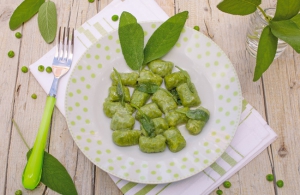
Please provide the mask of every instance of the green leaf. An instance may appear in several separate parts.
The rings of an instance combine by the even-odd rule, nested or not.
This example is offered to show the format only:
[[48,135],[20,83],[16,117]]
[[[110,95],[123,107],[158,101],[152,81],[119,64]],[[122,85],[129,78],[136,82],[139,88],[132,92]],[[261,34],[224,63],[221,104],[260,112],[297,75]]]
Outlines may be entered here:
[[122,105],[125,106],[125,94],[123,88],[121,77],[117,70],[114,68],[113,69],[116,75],[118,80],[117,87],[117,94],[119,98]]
[[46,0],[25,0],[17,7],[10,18],[9,25],[9,26],[11,30],[15,30],[25,22],[32,18],[38,11],[40,7],[45,1]]
[[261,0],[225,0],[221,2],[217,5],[217,7],[218,9],[226,13],[232,14],[235,15],[247,15],[252,13],[256,11],[258,5],[259,6],[261,4]]
[[[42,171],[41,182],[54,191],[64,195],[76,195],[78,194],[75,186],[72,180],[72,179],[65,168],[55,157],[50,154],[44,151],[43,167]],[[29,157],[32,149],[30,149],[27,154],[27,161]]]
[[140,24],[138,24],[136,19],[133,15],[128,12],[123,11],[121,15],[120,19],[118,32],[120,41],[120,43],[123,55],[128,66],[133,70],[139,70],[143,64],[144,56],[143,50],[144,46],[144,32]]
[[273,21],[287,20],[290,19],[299,13],[300,9],[300,1],[298,0],[278,0],[277,3],[275,15],[273,19]]
[[176,103],[177,101],[177,97],[174,96],[171,92],[164,88],[161,88],[160,86],[160,90],[162,90],[166,92],[169,97],[173,98]]
[[146,64],[151,61],[160,58],[165,55],[171,50],[178,40],[181,32],[188,17],[188,11],[184,11],[184,12],[179,13],[171,17],[157,28],[153,34],[152,34],[145,47],[144,52],[144,64]]
[[151,94],[155,93],[160,87],[159,86],[155,84],[148,83],[146,84],[139,84],[136,89],[139,91],[146,93]]
[[140,118],[140,122],[143,127],[149,136],[150,137],[155,137],[155,128],[153,120],[147,116],[148,115],[143,114],[141,120]]
[[278,38],[276,37],[272,34],[270,26],[266,26],[263,30],[261,35],[260,37],[257,54],[256,64],[254,76],[253,81],[257,81],[267,69],[268,69],[272,62],[275,56],[277,48]]
[[282,40],[289,44],[297,53],[300,53],[300,14],[299,14],[294,17],[288,20],[278,21],[270,21],[270,25],[272,33],[277,37]]
[[142,115],[140,119],[139,120],[142,126],[150,137],[154,137],[156,136],[155,132],[155,128],[153,120],[149,117],[139,108],[135,105],[133,104],[129,104],[133,107],[139,111]]
[[174,88],[169,91],[172,95],[174,100],[176,101],[177,105],[181,106],[182,104],[181,100],[177,91],[176,88]]
[[57,15],[55,3],[50,1],[46,1],[48,2],[43,3],[41,7],[39,8],[38,17],[38,22],[39,30],[44,40],[48,43],[50,43],[55,39],[57,27]]
[[205,111],[201,109],[197,109],[195,110],[189,110],[186,114],[187,117],[191,119],[205,121],[206,123],[209,119],[209,114]]

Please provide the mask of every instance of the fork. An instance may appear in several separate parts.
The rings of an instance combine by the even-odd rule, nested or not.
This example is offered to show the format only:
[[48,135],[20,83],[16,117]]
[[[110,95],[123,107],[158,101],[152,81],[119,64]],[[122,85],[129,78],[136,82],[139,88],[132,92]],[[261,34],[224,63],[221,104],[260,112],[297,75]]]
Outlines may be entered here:
[[24,169],[22,177],[22,182],[24,187],[31,190],[36,188],[40,181],[42,172],[43,159],[44,155],[44,151],[47,141],[48,133],[51,121],[53,110],[55,105],[57,92],[59,79],[66,74],[69,70],[72,64],[73,53],[74,49],[74,29],[72,30],[72,34],[70,39],[70,28],[63,28],[63,35],[61,39],[61,26],[59,29],[57,45],[55,54],[52,65],[52,69],[54,76],[51,88],[47,97],[46,104],[44,110],[42,119],[34,145],[32,149],[31,154]]

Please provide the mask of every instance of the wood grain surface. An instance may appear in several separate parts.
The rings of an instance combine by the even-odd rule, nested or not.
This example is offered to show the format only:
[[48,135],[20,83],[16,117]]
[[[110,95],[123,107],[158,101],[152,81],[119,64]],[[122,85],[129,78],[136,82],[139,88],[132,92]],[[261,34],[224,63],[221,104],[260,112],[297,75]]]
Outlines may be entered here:
[[[247,52],[245,44],[248,25],[250,16],[234,16],[219,11],[216,6],[220,0],[155,0],[169,16],[188,9],[190,15],[186,25],[192,27],[196,25],[200,26],[200,31],[209,37],[219,45],[229,57],[237,71],[240,81],[244,98],[258,110],[278,135],[278,139],[252,161],[229,179],[233,186],[229,189],[220,186],[224,194],[237,195],[267,195],[271,194],[288,195],[298,194],[300,190],[300,64],[300,56],[290,47],[277,59],[259,81],[252,83],[255,61]],[[48,194],[57,194],[43,185],[32,191],[25,190],[22,186],[21,177],[26,161],[26,154],[28,150],[22,141],[12,121],[13,118],[18,124],[28,144],[32,146],[40,123],[46,98],[46,94],[30,72],[25,74],[20,71],[21,66],[28,66],[37,60],[53,47],[56,43],[46,44],[39,33],[37,22],[37,16],[35,16],[15,31],[9,29],[9,19],[12,13],[23,0],[0,0],[0,117],[0,194],[11,195],[21,188],[24,194],[33,195]],[[66,168],[74,181],[79,194],[85,195],[112,194],[122,194],[107,174],[95,166],[83,155],[74,142],[68,130],[66,120],[56,107],[52,119],[50,134],[48,139],[47,150],[59,160]],[[111,0],[100,0],[90,3],[86,0],[51,0],[56,3],[59,26],[69,26],[77,28],[111,2]],[[277,180],[282,179],[285,183],[284,188],[277,188],[275,183],[265,181],[265,176],[272,172]],[[261,7],[266,8],[276,6],[276,0],[263,0]],[[7,53],[10,49],[15,52],[15,58],[8,58]],[[14,35],[17,31],[23,33],[23,38],[17,40]],[[30,97],[34,92],[39,97],[35,100]],[[216,194],[214,190],[211,194]]]

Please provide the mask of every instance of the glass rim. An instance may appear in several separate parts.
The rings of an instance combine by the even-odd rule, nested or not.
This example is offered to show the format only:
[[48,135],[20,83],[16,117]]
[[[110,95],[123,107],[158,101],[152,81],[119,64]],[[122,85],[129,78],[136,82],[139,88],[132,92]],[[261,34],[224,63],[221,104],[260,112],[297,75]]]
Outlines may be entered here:
[[[264,16],[260,10],[258,9],[257,8],[256,13],[259,17],[259,18],[263,24],[268,25],[269,24],[268,21],[267,22]],[[270,16],[273,17],[274,17],[274,16],[276,9],[277,8],[270,7],[272,8],[268,8],[264,9],[265,13],[269,16],[268,11],[274,11],[274,14]]]

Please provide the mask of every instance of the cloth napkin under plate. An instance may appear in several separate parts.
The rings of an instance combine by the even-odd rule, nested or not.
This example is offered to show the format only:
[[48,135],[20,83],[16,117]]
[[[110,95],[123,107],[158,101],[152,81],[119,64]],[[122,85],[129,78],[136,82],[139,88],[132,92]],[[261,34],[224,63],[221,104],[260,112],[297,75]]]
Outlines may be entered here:
[[[258,112],[249,104],[244,100],[240,124],[236,132],[236,134],[230,145],[221,157],[214,163],[203,171],[190,178],[180,181],[167,184],[150,185],[143,184],[139,184],[120,179],[114,176],[110,175],[112,179],[124,194],[129,195],[138,194],[136,195],[151,194],[170,194],[174,195],[179,194],[201,194],[205,195],[210,193],[226,180],[237,172],[260,153],[278,137],[267,124]],[[118,22],[111,21],[111,16],[116,14],[120,15],[123,11],[127,11],[131,13],[136,17],[138,21],[164,21],[169,17],[157,4],[154,0],[114,0],[96,15],[85,23],[75,31],[75,46],[73,64],[75,65],[84,52],[88,48],[101,37],[118,28]],[[30,70],[46,92],[50,90],[53,75],[39,72],[37,67],[41,64],[45,66],[51,66],[52,61],[55,51],[55,47],[41,58],[30,66]],[[56,105],[63,115],[65,115],[64,106],[65,92],[68,80],[71,74],[72,70],[60,80]]]

